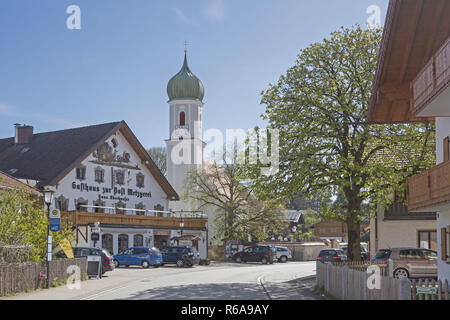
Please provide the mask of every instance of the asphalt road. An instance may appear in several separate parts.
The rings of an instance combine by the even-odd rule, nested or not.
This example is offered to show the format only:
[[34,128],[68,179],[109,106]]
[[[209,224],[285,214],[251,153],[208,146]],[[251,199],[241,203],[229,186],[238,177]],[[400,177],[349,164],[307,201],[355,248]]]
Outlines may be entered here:
[[234,263],[213,263],[208,266],[196,266],[192,268],[178,268],[174,266],[166,266],[158,268],[143,269],[139,267],[119,268],[111,272],[106,273],[102,279],[93,279],[86,281],[82,281],[80,289],[70,289],[65,286],[49,289],[45,289],[29,293],[23,293],[5,299],[66,300],[113,300],[117,299],[186,300],[257,300],[280,299],[311,299],[311,297],[299,295],[298,284],[295,279],[315,275],[315,262],[289,262],[264,265],[255,263],[240,264]]

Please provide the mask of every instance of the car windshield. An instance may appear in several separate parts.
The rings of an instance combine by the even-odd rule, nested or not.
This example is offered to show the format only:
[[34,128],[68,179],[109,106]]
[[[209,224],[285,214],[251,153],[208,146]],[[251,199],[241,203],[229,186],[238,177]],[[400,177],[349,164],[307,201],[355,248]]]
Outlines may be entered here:
[[382,259],[389,258],[391,251],[389,250],[381,250],[377,251],[377,252],[375,256],[376,259]]
[[336,250],[336,254],[341,255],[345,255],[345,252],[342,250]]
[[154,247],[151,248],[152,252],[152,253],[156,254],[160,254],[160,250],[158,248]]

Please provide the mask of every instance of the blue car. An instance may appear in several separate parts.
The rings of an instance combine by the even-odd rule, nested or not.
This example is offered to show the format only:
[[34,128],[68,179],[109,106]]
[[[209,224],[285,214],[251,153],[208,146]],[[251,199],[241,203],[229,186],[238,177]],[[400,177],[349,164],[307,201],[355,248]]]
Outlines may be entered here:
[[116,268],[120,266],[140,265],[144,268],[149,268],[149,266],[158,267],[163,263],[162,255],[158,249],[154,247],[133,247],[125,250],[113,256],[114,262]]

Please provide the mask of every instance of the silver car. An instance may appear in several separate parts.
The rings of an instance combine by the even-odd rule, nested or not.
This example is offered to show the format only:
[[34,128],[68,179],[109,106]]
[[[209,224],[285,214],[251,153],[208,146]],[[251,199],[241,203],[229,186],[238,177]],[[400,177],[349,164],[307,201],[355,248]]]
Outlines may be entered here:
[[287,247],[275,246],[276,252],[276,259],[278,262],[282,262],[284,263],[288,261],[289,259],[293,259],[292,258],[291,252]]
[[382,250],[386,260],[392,260],[392,274],[394,278],[437,278],[437,252],[432,250],[420,248],[391,248]]

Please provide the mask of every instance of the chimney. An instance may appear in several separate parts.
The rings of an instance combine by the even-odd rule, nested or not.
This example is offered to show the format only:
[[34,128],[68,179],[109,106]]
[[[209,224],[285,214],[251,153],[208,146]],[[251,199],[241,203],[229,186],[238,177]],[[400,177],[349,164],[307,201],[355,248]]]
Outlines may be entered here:
[[32,139],[33,135],[33,126],[15,124],[15,144],[20,144],[27,143]]

